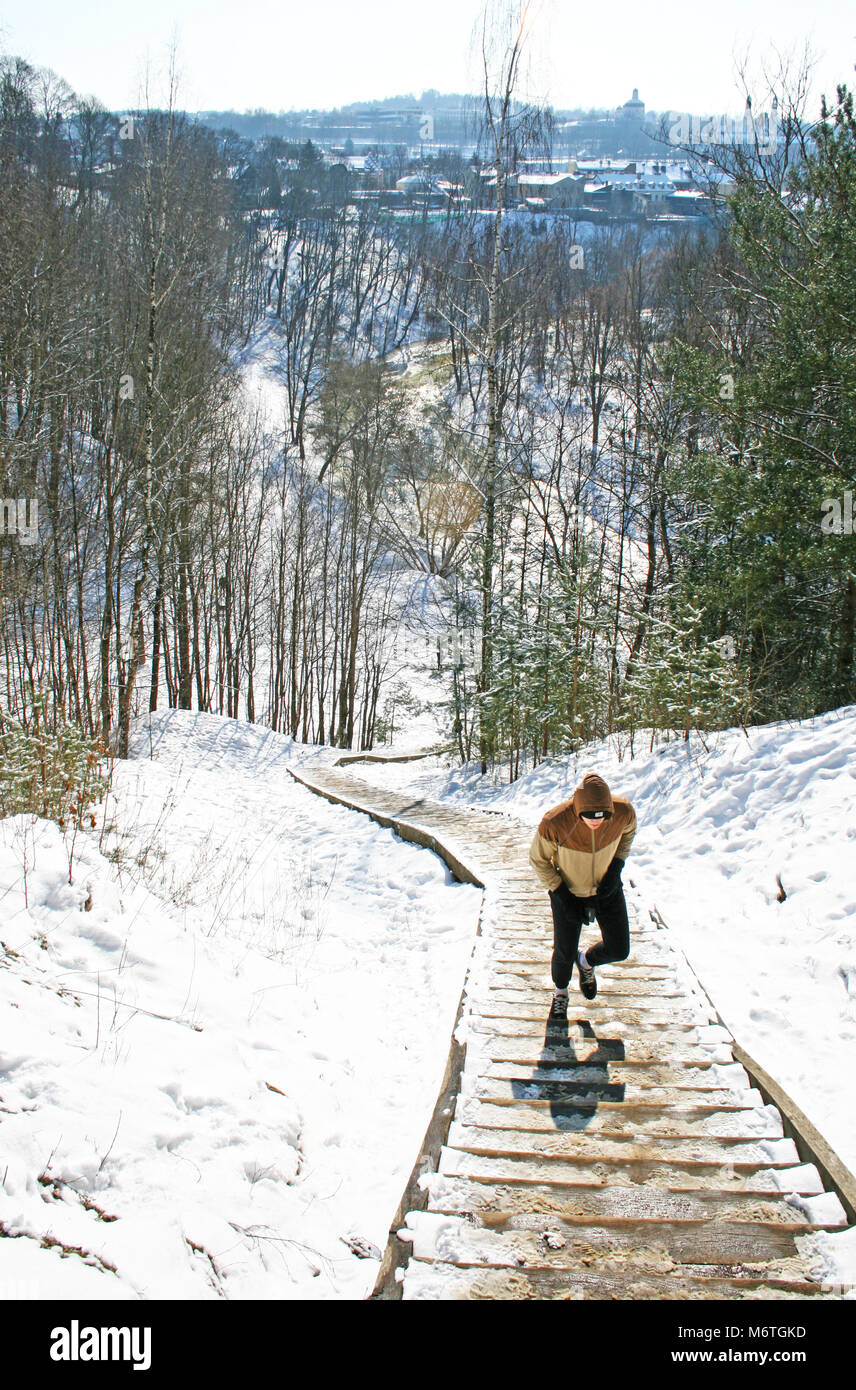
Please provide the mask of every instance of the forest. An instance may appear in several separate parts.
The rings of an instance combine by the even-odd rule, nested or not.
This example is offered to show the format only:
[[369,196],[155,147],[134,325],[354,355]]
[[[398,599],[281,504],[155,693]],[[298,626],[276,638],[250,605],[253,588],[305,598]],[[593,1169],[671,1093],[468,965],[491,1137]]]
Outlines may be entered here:
[[[495,171],[492,206],[463,201],[440,216],[397,216],[361,201],[315,147],[209,129],[180,110],[175,86],[162,106],[119,117],[17,57],[0,62],[0,715],[5,810],[59,795],[80,815],[86,798],[68,790],[104,751],[126,757],[133,718],[166,705],[259,722],[304,742],[368,749],[392,736],[412,653],[426,651],[444,686],[447,749],[513,780],[540,761],[616,732],[627,744],[762,721],[796,719],[855,701],[856,547],[851,529],[856,417],[856,123],[847,87],[815,114],[782,93],[776,154],[738,147],[717,152],[732,190],[699,227],[666,228],[635,219],[594,227],[519,211],[504,191],[522,157],[549,146],[550,116],[516,99],[513,48],[486,88],[481,123],[482,166]],[[272,412],[248,388],[248,366],[262,354],[276,394]],[[458,158],[447,174],[466,182],[474,173]]]

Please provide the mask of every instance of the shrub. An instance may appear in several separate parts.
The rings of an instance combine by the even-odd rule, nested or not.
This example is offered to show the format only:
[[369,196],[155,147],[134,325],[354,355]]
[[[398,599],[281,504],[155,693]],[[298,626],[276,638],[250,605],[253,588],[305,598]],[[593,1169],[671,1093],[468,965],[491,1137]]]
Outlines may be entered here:
[[76,722],[57,715],[49,726],[46,716],[47,697],[37,694],[33,698],[26,725],[5,711],[0,711],[0,818],[27,813],[56,821],[62,829],[68,824],[83,826],[87,819],[94,826],[94,808],[107,792],[111,776],[104,742],[87,736]]

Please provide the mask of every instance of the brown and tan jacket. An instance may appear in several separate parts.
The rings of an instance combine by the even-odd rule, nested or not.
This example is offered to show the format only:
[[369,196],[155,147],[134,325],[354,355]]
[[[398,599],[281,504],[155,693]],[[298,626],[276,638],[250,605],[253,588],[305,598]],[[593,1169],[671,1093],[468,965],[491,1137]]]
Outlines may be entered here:
[[[589,774],[570,800],[561,803],[548,811],[541,820],[530,847],[530,862],[545,888],[552,891],[564,881],[572,893],[581,897],[592,897],[614,857],[626,859],[636,831],[636,817],[632,805],[624,798],[611,796],[605,783],[595,774]],[[612,816],[593,829],[581,820],[578,809],[594,809],[598,806],[612,810]]]

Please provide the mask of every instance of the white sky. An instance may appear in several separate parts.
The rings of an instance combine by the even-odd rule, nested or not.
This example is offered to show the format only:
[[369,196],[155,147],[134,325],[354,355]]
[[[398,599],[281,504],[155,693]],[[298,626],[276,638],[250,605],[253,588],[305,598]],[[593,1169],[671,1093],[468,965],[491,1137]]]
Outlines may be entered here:
[[[176,38],[181,79],[178,103],[188,110],[323,107],[435,88],[441,91],[474,90],[478,82],[470,41],[482,0],[230,0],[0,0],[0,49],[56,71],[81,95],[94,95],[114,110],[141,104],[145,63],[151,64],[151,104],[163,100],[169,43]],[[599,6],[577,0],[537,0],[537,93],[557,106],[613,106],[627,99],[635,85],[649,109],[701,112],[737,111],[743,107],[734,74],[747,50],[754,68],[778,66],[777,54],[800,54],[808,41],[816,60],[814,96],[825,90],[832,98],[837,81],[851,84],[856,60],[856,15],[847,0],[656,0],[610,0]]]

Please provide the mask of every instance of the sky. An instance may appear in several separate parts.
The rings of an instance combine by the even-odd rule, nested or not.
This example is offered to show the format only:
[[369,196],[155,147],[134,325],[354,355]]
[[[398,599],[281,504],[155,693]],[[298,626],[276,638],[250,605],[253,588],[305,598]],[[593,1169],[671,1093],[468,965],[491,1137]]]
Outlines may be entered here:
[[[478,73],[471,39],[483,0],[239,0],[112,0],[0,0],[0,52],[22,56],[34,65],[53,69],[80,95],[94,95],[112,111],[143,105],[147,69],[152,106],[164,101],[170,44],[176,44],[180,107],[189,110],[265,108],[272,111],[331,106],[389,96],[478,89]],[[837,82],[852,82],[856,52],[856,11],[844,0],[650,0],[610,0],[604,5],[581,4],[579,0],[532,0],[532,95],[560,107],[613,107],[629,98],[635,86],[649,109],[712,113],[741,111],[743,104],[737,73],[747,55],[756,103],[765,96],[758,79],[763,70],[778,72],[780,58],[799,58],[808,42],[814,59],[810,110],[815,110],[822,90],[833,96]]]

